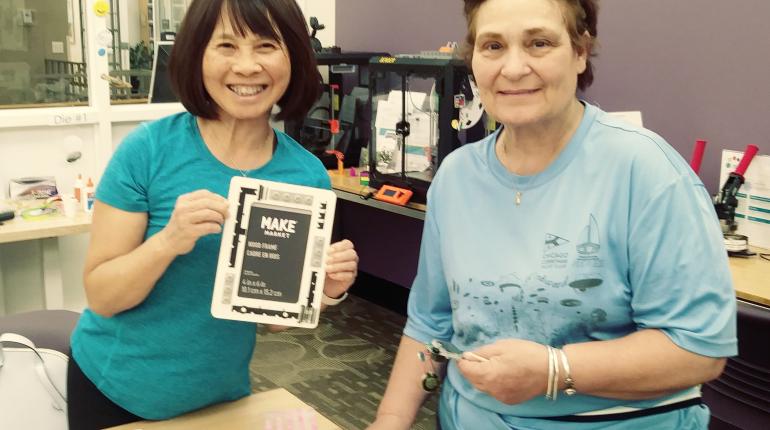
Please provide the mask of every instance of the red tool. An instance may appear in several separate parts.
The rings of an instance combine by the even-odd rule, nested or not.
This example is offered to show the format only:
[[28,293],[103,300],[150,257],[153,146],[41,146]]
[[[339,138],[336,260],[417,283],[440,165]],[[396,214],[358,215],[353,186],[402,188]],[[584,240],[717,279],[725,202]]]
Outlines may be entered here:
[[344,175],[344,155],[341,151],[335,150],[326,150],[325,153],[329,154],[333,154],[336,156],[337,160],[337,170],[340,176]]
[[692,158],[690,163],[691,167],[696,174],[696,176],[699,172],[703,156],[707,142],[704,140],[696,140],[696,143],[694,149]]
[[335,98],[335,91],[339,91],[339,85],[335,84],[330,84],[330,114],[329,125],[331,133],[334,135],[338,134],[340,130],[340,124],[338,119],[336,119],[334,114],[335,110],[339,104]]

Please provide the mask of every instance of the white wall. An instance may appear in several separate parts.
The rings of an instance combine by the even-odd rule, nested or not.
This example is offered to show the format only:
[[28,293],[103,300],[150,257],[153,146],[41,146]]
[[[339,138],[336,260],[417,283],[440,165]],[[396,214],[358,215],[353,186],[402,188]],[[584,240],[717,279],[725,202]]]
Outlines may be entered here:
[[[79,171],[87,176],[93,171],[94,159],[94,125],[63,127],[15,128],[0,128],[0,182],[2,189],[1,197],[7,197],[9,180],[16,177],[33,176],[55,176],[61,192],[72,192],[74,179]],[[42,279],[42,249],[40,241],[34,241],[0,244],[0,294],[4,296],[0,303],[0,314],[5,310],[11,313],[43,308]],[[65,307],[78,310],[83,307],[81,274],[85,247],[87,243],[87,235],[79,235],[61,239],[59,243],[62,266],[62,273],[67,290],[65,294]],[[82,158],[74,163],[67,163],[66,154],[81,150]]]
[[[106,102],[106,87],[99,87],[100,92],[92,93],[92,108],[79,108],[0,110],[0,198],[6,198],[8,180],[13,177],[46,175],[55,177],[62,192],[71,192],[74,179],[78,173],[98,178],[111,153],[125,135],[129,133],[140,121],[165,115],[181,108],[178,104],[156,105],[109,106]],[[43,308],[42,251],[40,240],[0,244],[0,315]],[[64,287],[64,308],[81,311],[85,305],[82,284],[82,270],[89,234],[83,234],[58,239]],[[317,35],[325,47],[334,44],[335,0],[298,0],[307,17],[315,16],[327,27]],[[65,126],[50,126],[61,113],[72,118],[78,113],[84,113],[80,124]],[[73,165],[65,161],[66,154],[79,149],[84,156]],[[87,0],[86,9],[90,11],[94,0]]]
[[[96,143],[94,124],[74,126],[56,127],[0,128],[0,183],[3,189],[0,196],[7,197],[9,178],[27,176],[55,176],[60,192],[71,193],[78,173],[88,176],[96,176]],[[0,244],[0,313],[13,313],[43,308],[42,243],[38,239],[23,242]],[[82,269],[89,237],[88,233],[59,238],[58,243],[64,289],[64,308],[81,311],[85,305],[82,283]],[[136,123],[115,123],[113,137],[122,138]],[[82,158],[74,163],[67,163],[66,155],[74,151],[82,151]]]
[[[92,124],[83,126],[27,128],[16,128],[0,129],[0,183],[3,187],[2,197],[8,197],[8,183],[11,178],[30,176],[56,176],[57,182],[63,192],[72,192],[72,185],[77,173],[85,173],[93,165],[94,143],[94,133]],[[82,153],[81,159],[73,163],[68,163],[66,159],[67,153],[78,151]]]

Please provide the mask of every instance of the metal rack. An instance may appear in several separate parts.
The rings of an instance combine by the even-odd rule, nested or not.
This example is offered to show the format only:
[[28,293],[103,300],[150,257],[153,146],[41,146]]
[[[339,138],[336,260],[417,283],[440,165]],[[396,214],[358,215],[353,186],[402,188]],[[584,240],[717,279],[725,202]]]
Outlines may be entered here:
[[[371,187],[378,188],[383,185],[391,185],[413,191],[412,201],[419,203],[425,202],[427,191],[433,176],[442,161],[449,153],[463,144],[481,139],[484,135],[484,120],[465,129],[459,126],[460,110],[473,98],[469,89],[469,70],[462,60],[447,55],[407,55],[392,57],[373,57],[370,62],[370,98],[372,102],[372,137],[369,147],[369,170]],[[423,147],[427,154],[415,156],[427,157],[428,166],[419,172],[407,166],[407,160],[410,156],[410,142],[415,140],[414,125],[410,123],[410,111],[427,115],[430,121],[430,133],[429,142],[419,142],[411,147]],[[378,128],[378,102],[386,99],[393,90],[401,93],[399,119],[385,128]],[[424,107],[417,106],[412,97],[414,86],[411,81],[433,82],[432,86],[421,89],[430,93],[427,97],[429,106],[426,111]],[[398,139],[395,151],[378,151],[377,141],[385,135]]]

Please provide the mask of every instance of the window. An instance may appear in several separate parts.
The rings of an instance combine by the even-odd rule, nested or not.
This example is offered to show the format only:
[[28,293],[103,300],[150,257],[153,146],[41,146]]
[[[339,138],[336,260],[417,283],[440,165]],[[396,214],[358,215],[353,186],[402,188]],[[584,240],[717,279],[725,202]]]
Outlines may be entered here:
[[184,15],[192,0],[153,0],[158,3],[159,28],[161,37],[165,33],[176,33],[180,26]]
[[86,105],[88,101],[85,54],[83,47],[84,30],[81,0],[1,0],[0,5],[0,108],[11,108],[47,106],[69,106]]
[[155,5],[158,0],[110,0],[113,5],[107,25],[111,38],[111,48],[108,60],[109,73],[111,77],[110,84],[110,96],[112,104],[137,103],[146,103],[150,89],[151,75],[155,37],[155,15],[157,11]]
[[109,59],[109,67],[111,79],[111,104],[140,103],[147,103],[151,91],[153,63],[155,51],[159,42],[172,41],[192,0],[111,0],[113,5],[108,23],[108,30],[112,37],[112,47]]

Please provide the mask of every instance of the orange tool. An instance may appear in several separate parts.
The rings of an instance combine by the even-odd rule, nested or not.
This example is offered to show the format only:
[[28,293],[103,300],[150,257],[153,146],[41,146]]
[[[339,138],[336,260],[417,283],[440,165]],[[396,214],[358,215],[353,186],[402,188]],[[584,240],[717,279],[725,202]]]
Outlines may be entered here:
[[407,204],[413,193],[411,190],[401,188],[389,185],[383,185],[374,196],[375,199],[403,206]]
[[343,176],[344,174],[344,164],[343,162],[344,158],[344,154],[341,152],[337,150],[326,150],[325,153],[329,154],[333,154],[336,156],[337,160],[337,170],[339,175]]

